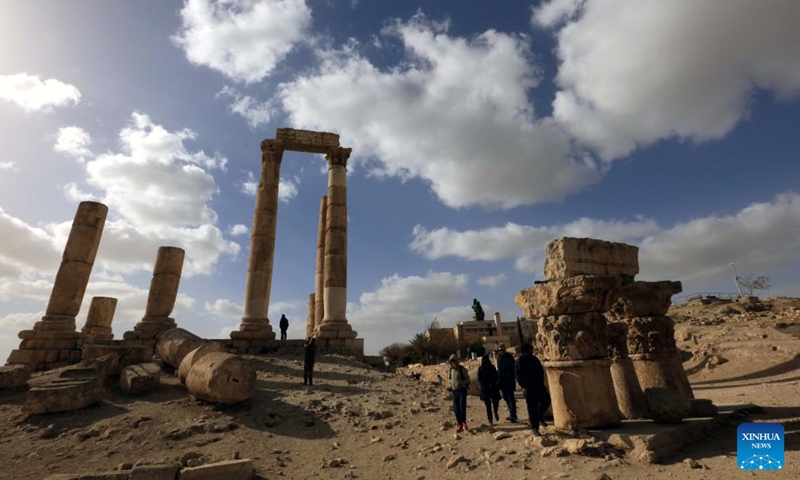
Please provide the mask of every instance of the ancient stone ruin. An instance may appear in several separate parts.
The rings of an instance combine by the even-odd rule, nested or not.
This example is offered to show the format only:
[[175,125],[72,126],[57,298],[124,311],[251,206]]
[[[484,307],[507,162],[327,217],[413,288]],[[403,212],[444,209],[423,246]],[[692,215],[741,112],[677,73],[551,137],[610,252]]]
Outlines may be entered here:
[[676,347],[672,320],[665,316],[671,302],[671,296],[681,291],[680,282],[651,282],[633,281],[639,272],[638,247],[592,239],[560,238],[547,245],[544,271],[546,280],[518,293],[514,300],[528,318],[538,319],[536,345],[541,353],[553,401],[554,422],[558,428],[569,430],[613,426],[623,418],[641,418],[648,416],[658,421],[664,420],[648,405],[663,397],[659,389],[668,389],[688,401],[693,395]]
[[328,164],[328,194],[322,199],[320,209],[313,317],[309,301],[309,315],[307,321],[307,334],[316,336],[318,346],[325,351],[363,357],[363,339],[357,339],[357,332],[353,331],[346,318],[347,256],[347,211],[346,166],[352,149],[340,147],[337,134],[281,128],[277,130],[275,139],[264,140],[261,144],[262,168],[258,190],[251,237],[243,316],[239,329],[230,334],[234,348],[241,353],[259,353],[265,349],[276,348],[275,335],[268,318],[277,221],[280,168],[284,152],[288,150],[309,153],[324,154]]

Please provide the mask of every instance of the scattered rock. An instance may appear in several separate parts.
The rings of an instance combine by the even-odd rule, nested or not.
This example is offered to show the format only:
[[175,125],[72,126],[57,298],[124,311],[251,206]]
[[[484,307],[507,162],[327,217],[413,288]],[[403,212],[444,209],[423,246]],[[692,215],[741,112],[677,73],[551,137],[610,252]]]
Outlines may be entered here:
[[701,464],[695,460],[690,458],[687,458],[682,462],[690,468],[694,469],[698,469],[703,468]]
[[9,389],[22,388],[26,386],[32,372],[32,368],[28,365],[8,365],[0,367],[0,390]]
[[457,455],[450,458],[447,463],[446,466],[447,469],[450,469],[456,466],[458,463],[467,461],[466,458],[461,455]]
[[507,432],[498,432],[493,436],[495,440],[501,440],[513,437]]
[[157,389],[160,381],[161,371],[160,367],[156,364],[152,363],[139,364],[128,366],[121,371],[119,384],[122,391],[128,394],[136,395],[147,394]]

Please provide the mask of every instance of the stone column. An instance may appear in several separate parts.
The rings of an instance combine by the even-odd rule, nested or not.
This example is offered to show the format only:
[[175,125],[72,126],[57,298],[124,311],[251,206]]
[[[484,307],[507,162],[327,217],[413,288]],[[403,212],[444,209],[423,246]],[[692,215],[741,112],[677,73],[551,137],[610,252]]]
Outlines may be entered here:
[[134,331],[126,332],[123,336],[127,343],[145,345],[154,349],[162,332],[178,327],[175,320],[170,317],[177,297],[185,255],[185,251],[179,247],[163,246],[158,249],[152,277],[144,316],[140,322],[134,327]]
[[622,279],[612,276],[592,276],[586,275],[550,281],[519,292],[515,298],[516,303],[528,318],[539,318],[536,339],[537,346],[541,350],[551,395],[554,423],[559,429],[574,430],[585,428],[599,428],[618,424],[621,419],[610,369],[611,361],[607,357],[606,326],[608,320],[600,313],[608,308],[613,299],[613,292],[619,285]]
[[308,312],[306,328],[306,338],[311,337],[314,331],[314,319],[316,306],[315,297],[315,293],[309,294],[308,308]]
[[96,202],[81,202],[78,207],[63,254],[61,264],[57,273],[45,315],[31,330],[20,331],[19,336],[23,341],[18,349],[11,352],[7,363],[32,365],[38,371],[78,362],[81,356],[80,349],[83,343],[93,343],[90,336],[76,332],[75,317],[79,312],[99,246],[108,210],[106,205]]
[[346,318],[347,284],[347,205],[346,182],[346,164],[351,152],[350,148],[334,148],[326,155],[329,165],[328,195],[327,204],[327,223],[325,244],[324,283],[323,297],[324,305],[324,317],[318,329],[317,337],[324,339],[355,339],[357,334],[348,323]]
[[606,314],[610,318],[623,321],[628,325],[627,341],[629,353],[641,387],[643,391],[649,388],[669,388],[690,399],[694,398],[689,382],[681,361],[674,337],[674,323],[666,314],[671,304],[671,296],[682,291],[682,286],[680,282],[665,281],[655,282],[635,281],[622,286],[616,293],[616,300]]
[[647,418],[647,407],[644,394],[639,383],[632,361],[628,356],[627,339],[628,325],[622,322],[609,322],[606,328],[606,334],[608,345],[608,355],[611,360],[611,374],[618,405],[620,412],[625,419]]
[[244,314],[238,332],[231,332],[232,339],[246,339],[275,340],[275,334],[269,322],[268,315],[270,296],[277,222],[280,169],[284,148],[282,142],[275,140],[265,140],[261,142],[262,162],[262,170],[258,189],[251,237],[244,303]]
[[327,224],[327,195],[322,197],[320,204],[319,224],[318,233],[318,241],[316,263],[315,286],[315,309],[313,330],[315,331],[321,324],[325,316],[324,299],[325,273],[325,247]]
[[113,340],[113,333],[111,327],[118,299],[110,297],[92,297],[85,325],[82,329],[82,333],[86,334],[92,337],[96,343],[104,343]]

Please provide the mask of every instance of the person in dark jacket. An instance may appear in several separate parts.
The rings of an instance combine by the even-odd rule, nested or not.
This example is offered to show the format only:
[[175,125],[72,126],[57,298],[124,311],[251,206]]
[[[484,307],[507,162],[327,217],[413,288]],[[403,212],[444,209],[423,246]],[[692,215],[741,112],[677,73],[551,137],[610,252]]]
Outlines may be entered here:
[[450,372],[450,387],[452,391],[453,403],[457,424],[456,433],[460,433],[464,430],[468,429],[466,414],[468,389],[470,382],[469,374],[466,368],[460,364],[456,355],[449,356]]
[[313,337],[309,337],[304,344],[304,374],[303,385],[313,385],[313,371],[317,347]]
[[279,325],[281,333],[281,340],[286,340],[287,338],[287,331],[289,324],[288,319],[284,316],[286,315],[282,315],[280,321],[279,320]]
[[510,353],[506,352],[506,345],[502,344],[498,347],[497,367],[499,378],[498,385],[509,411],[509,416],[507,420],[513,423],[517,422],[516,402],[514,394],[516,388],[515,373],[515,359]]
[[481,389],[480,398],[484,401],[488,420],[490,426],[494,426],[494,420],[499,420],[498,409],[500,397],[500,393],[498,385],[498,373],[491,361],[490,356],[487,354],[482,357],[482,362],[478,370],[478,379]]
[[551,401],[550,396],[544,384],[544,370],[542,365],[538,358],[533,355],[533,346],[525,343],[522,347],[522,355],[517,359],[515,367],[516,379],[523,391],[523,395],[525,399],[530,423],[530,427],[534,436],[540,436],[539,425],[546,426],[542,416],[550,405]]

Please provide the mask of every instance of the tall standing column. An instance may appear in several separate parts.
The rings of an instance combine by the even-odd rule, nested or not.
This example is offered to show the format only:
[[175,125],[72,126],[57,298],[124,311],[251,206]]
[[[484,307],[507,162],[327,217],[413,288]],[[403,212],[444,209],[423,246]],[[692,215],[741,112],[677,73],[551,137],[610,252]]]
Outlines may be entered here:
[[317,337],[325,339],[354,339],[358,335],[347,322],[346,315],[347,287],[347,211],[346,166],[352,149],[339,147],[332,150],[325,156],[329,164],[328,175],[327,223],[325,244],[324,283],[323,297],[324,305],[324,317],[319,327]]
[[175,320],[170,317],[176,302],[185,255],[185,251],[181,248],[169,246],[161,246],[158,250],[155,262],[144,316],[140,322],[134,326],[134,331],[124,332],[123,337],[128,344],[137,344],[155,348],[159,337],[163,332],[177,327]]
[[231,339],[257,339],[274,340],[275,334],[270,326],[268,316],[277,223],[278,195],[281,162],[284,150],[282,142],[275,140],[265,140],[261,142],[262,162],[262,170],[257,194],[251,238],[244,302],[244,314],[238,332],[232,332]]
[[91,337],[76,331],[75,317],[79,312],[99,246],[108,210],[106,205],[96,202],[81,202],[77,209],[44,317],[35,324],[33,330],[20,331],[19,336],[23,341],[18,349],[11,352],[7,363],[32,365],[37,370],[47,369],[79,361],[81,353],[80,349],[82,342],[91,343]]
[[324,299],[325,275],[325,247],[327,224],[327,196],[323,196],[320,203],[320,208],[318,234],[318,240],[316,264],[315,285],[315,310],[313,331],[315,331],[322,322],[325,316]]
[[309,294],[308,308],[308,312],[306,328],[306,338],[312,337],[314,330],[314,319],[316,306],[315,297],[315,293]]

